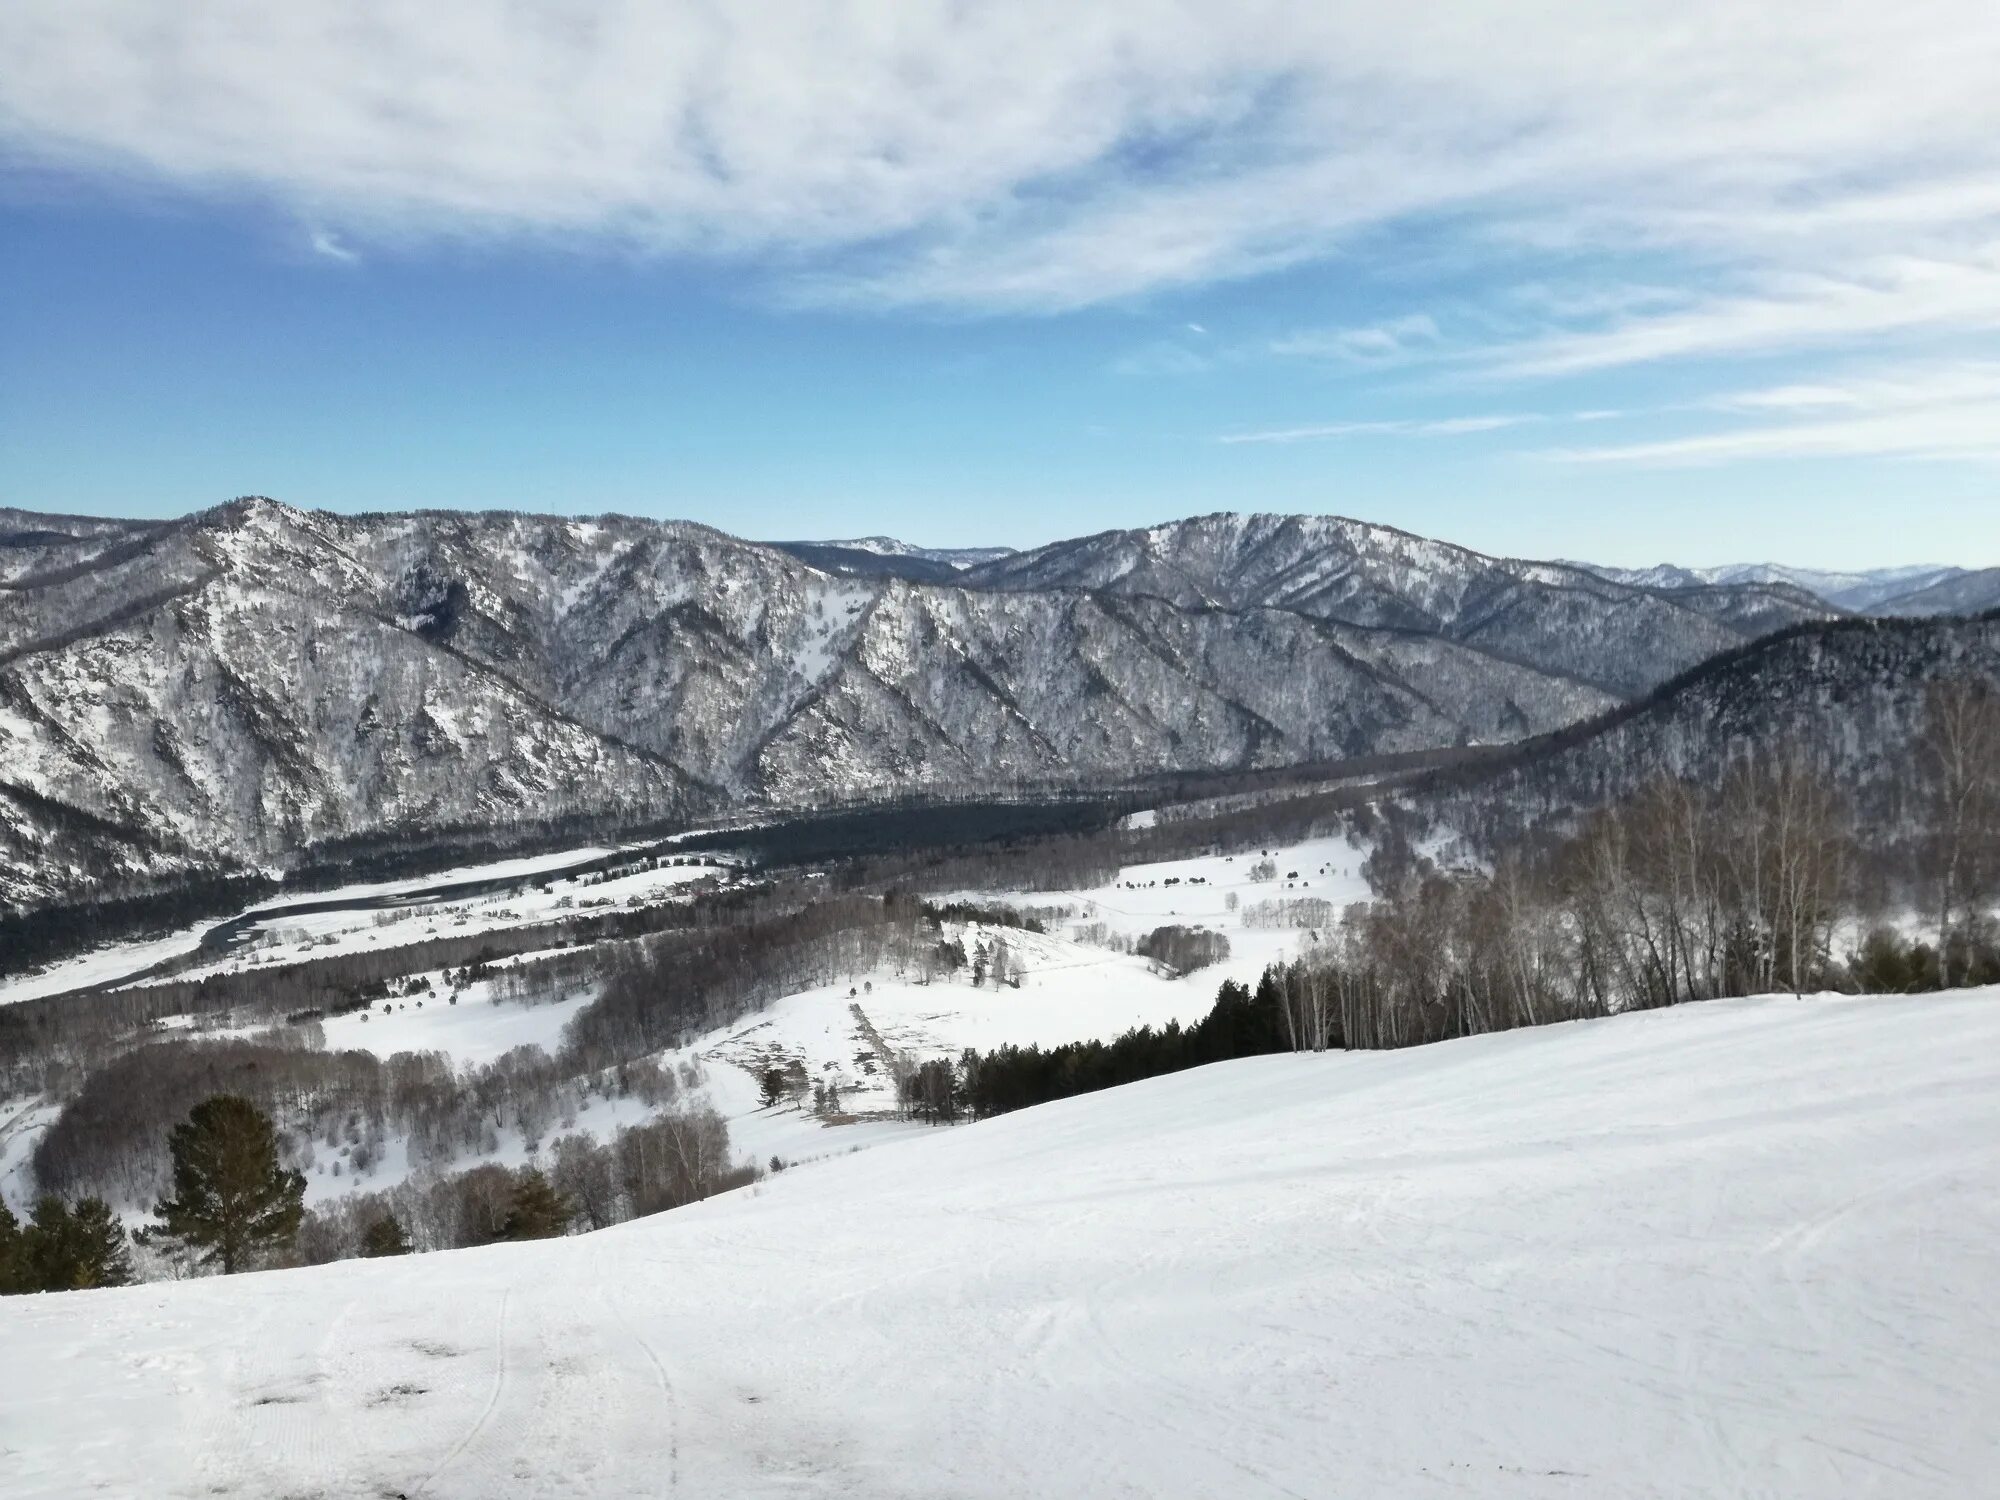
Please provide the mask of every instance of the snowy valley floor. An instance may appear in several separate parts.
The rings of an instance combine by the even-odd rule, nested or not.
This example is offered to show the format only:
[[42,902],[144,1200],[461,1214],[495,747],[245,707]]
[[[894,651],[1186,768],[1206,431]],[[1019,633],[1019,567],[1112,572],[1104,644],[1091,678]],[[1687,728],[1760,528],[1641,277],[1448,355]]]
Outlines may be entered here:
[[0,1301],[0,1491],[8,1496],[473,1497],[527,1496],[866,1497],[1977,1496],[2000,1489],[2000,993],[1943,998],[1731,1001],[1386,1054],[1270,1058],[1223,1065],[843,1156],[674,1213],[569,1240],[191,1283]]

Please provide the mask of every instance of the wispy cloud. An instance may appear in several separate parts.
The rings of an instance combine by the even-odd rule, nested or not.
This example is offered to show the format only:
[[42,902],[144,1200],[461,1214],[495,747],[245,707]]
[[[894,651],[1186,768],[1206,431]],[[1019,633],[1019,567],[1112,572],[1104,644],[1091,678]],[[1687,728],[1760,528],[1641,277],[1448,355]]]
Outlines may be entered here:
[[1781,386],[1728,394],[1708,403],[1717,412],[1762,418],[1751,425],[1732,425],[1695,434],[1638,443],[1549,450],[1541,456],[1568,463],[1652,466],[1695,466],[1764,459],[1818,457],[1888,457],[1933,460],[2000,461],[2000,362],[1962,361],[1915,367],[1840,383]]
[[1990,315],[2000,159],[2000,33],[1990,0],[1908,0],[1896,5],[1734,0],[1550,0],[1529,12],[1491,0],[1408,0],[1391,8],[1268,0],[1226,6],[1135,0],[1108,7],[1039,0],[990,7],[856,0],[773,10],[709,0],[548,0],[525,8],[446,3],[368,8],[364,20],[344,1],[15,0],[0,9],[0,130],[13,160],[282,203],[349,249],[435,237],[491,236],[748,262],[784,297],[868,308],[1055,311],[1349,254],[1388,227],[1424,224],[1470,258],[1493,246],[1512,256],[1639,250],[1738,293],[1553,335],[1512,355],[1515,373],[1586,371],[1642,360],[1851,337]]
[[1820,348],[1887,336],[2000,330],[2000,241],[1951,261],[1900,256],[1873,261],[1842,275],[1788,273],[1769,276],[1755,292],[1710,298],[1673,312],[1620,318],[1601,328],[1557,335],[1495,352],[1490,373],[1508,377],[1569,375],[1670,359],[1770,353]]
[[1224,434],[1216,440],[1224,444],[1284,444],[1365,436],[1449,437],[1481,433],[1548,421],[1543,414],[1490,414],[1437,419],[1403,419],[1355,421]]
[[1371,364],[1394,362],[1437,350],[1444,337],[1434,317],[1418,312],[1367,326],[1300,330],[1271,341],[1268,351],[1277,356],[1326,359]]
[[316,256],[344,264],[356,264],[360,258],[359,254],[341,240],[339,236],[328,230],[316,227],[309,230],[307,236],[308,249]]

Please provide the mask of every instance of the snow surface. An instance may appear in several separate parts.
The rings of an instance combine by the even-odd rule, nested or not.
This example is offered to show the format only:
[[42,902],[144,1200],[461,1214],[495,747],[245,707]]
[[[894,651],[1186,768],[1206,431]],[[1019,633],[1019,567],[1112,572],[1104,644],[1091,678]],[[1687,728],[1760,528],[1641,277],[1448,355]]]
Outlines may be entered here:
[[[1268,965],[1295,957],[1312,942],[1312,930],[1249,926],[1254,908],[1268,902],[1314,898],[1329,902],[1336,915],[1350,905],[1373,899],[1361,869],[1368,852],[1337,836],[1231,854],[1185,858],[1124,867],[1110,884],[1090,890],[1063,892],[958,892],[957,899],[1037,910],[1068,906],[1076,911],[1074,918],[1053,924],[1057,932],[1103,923],[1108,932],[1137,940],[1166,924],[1205,927],[1224,933],[1231,945],[1231,957],[1188,978],[1210,1001],[1224,979],[1254,985]],[[1276,866],[1276,878],[1257,881],[1250,872],[1267,858]]]
[[890,1145],[596,1236],[382,1262],[0,1302],[0,1472],[8,1496],[626,1496],[1968,1496],[1991,1493],[2000,1461],[2000,1309],[1990,1297],[2000,1219],[2000,995],[1732,1000],[1395,1053],[1263,1058],[1200,1070]]
[[[729,1120],[732,1149],[744,1161],[802,1163],[926,1131],[898,1118],[892,1061],[880,1048],[909,1059],[957,1058],[968,1046],[985,1052],[1008,1044],[1049,1046],[1117,1035],[1139,1025],[1190,1024],[1209,1013],[1219,981],[1213,969],[1176,979],[1143,959],[1051,935],[951,923],[947,931],[971,952],[982,939],[1003,941],[1019,972],[1020,986],[971,985],[966,974],[924,985],[886,969],[872,976],[787,995],[741,1021],[662,1056],[670,1064],[693,1061],[703,1070],[709,1101]],[[801,1062],[809,1078],[837,1086],[842,1109],[831,1122],[811,1115],[808,1101],[764,1107],[758,1077],[767,1067]]]
[[385,1013],[379,1000],[371,1010],[346,1013],[322,1020],[328,1050],[363,1050],[384,1058],[406,1052],[444,1053],[457,1066],[488,1063],[519,1046],[537,1046],[554,1053],[567,1023],[595,996],[594,985],[560,998],[528,1003],[518,999],[493,997],[491,984],[482,980],[459,992],[457,1004],[450,1003],[441,971],[432,971],[433,995],[391,1001],[397,1008]]
[[193,951],[213,922],[204,922],[159,937],[111,944],[18,977],[0,979],[0,1005],[11,1004],[101,984]]
[[[37,1096],[0,1101],[0,1201],[12,1206],[24,1218],[31,1207],[34,1194],[30,1161],[41,1134],[53,1124],[60,1112],[60,1105]],[[4,1439],[0,1439],[0,1457],[4,1457]]]
[[[590,884],[561,872],[616,851],[596,845],[457,868],[430,875],[294,894],[245,907],[241,915],[270,914],[253,928],[249,942],[224,958],[170,975],[175,981],[342,952],[407,945],[437,935],[459,935],[548,921],[567,912],[605,905],[647,905],[670,897],[678,887],[725,872],[714,866],[669,865]],[[161,937],[115,943],[18,978],[0,980],[0,1006],[109,982],[196,951],[204,935],[224,920],[215,918]],[[530,883],[524,891],[442,900],[429,900],[425,893],[471,882],[518,878]],[[351,909],[300,913],[290,908],[340,901],[357,902]],[[365,904],[385,898],[406,898],[386,907]],[[726,861],[729,856],[709,854],[702,857]]]
[[617,851],[599,844],[486,863],[454,867],[429,874],[383,881],[356,883],[319,891],[298,892],[253,905],[246,911],[260,911],[304,901],[330,901],[415,893],[442,886],[484,880],[544,875],[587,863]]
[[257,923],[247,944],[216,963],[187,969],[170,977],[181,980],[262,965],[287,964],[328,954],[405,946],[440,936],[462,936],[536,924],[601,907],[651,905],[670,898],[680,886],[731,872],[714,866],[670,865],[585,885],[578,877],[546,876],[526,890],[432,902],[412,893],[407,904],[304,913],[275,912],[268,922]]

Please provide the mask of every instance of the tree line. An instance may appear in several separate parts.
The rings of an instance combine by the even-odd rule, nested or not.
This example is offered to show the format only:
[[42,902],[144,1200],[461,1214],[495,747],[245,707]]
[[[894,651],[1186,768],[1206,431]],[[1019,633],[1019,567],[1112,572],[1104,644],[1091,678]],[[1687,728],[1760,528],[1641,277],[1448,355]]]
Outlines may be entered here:
[[305,1174],[280,1162],[279,1131],[268,1113],[241,1095],[218,1094],[198,1102],[168,1136],[171,1170],[168,1188],[153,1206],[154,1220],[131,1236],[103,1198],[42,1194],[26,1226],[0,1201],[0,1295],[126,1285],[136,1279],[132,1245],[176,1271],[229,1274],[265,1266],[309,1264],[563,1235],[657,1213],[755,1181],[756,1169],[734,1163],[726,1123],[710,1108],[674,1108],[603,1143],[579,1133],[560,1138],[549,1152],[517,1170],[490,1163],[453,1175],[414,1178],[385,1193],[345,1197],[312,1214],[304,1208]]
[[2000,885],[2000,695],[1978,680],[1935,684],[1908,752],[1912,799],[1920,810],[1908,894],[1928,913],[1926,938],[1911,938],[1891,926],[1869,927],[1870,908],[1904,899],[1881,885],[1879,849],[1856,824],[1833,769],[1799,748],[1745,754],[1713,785],[1663,776],[1586,816],[1573,834],[1501,853],[1490,870],[1436,871],[1393,838],[1380,843],[1368,866],[1378,900],[1350,910],[1314,949],[1300,981],[1302,1011],[1330,1046],[1397,1047],[1525,1025],[1763,992],[1912,990],[2000,980],[2000,950],[1990,912]]
[[982,1118],[1216,1062],[1291,1050],[1284,1012],[1283,971],[1276,968],[1265,972],[1255,990],[1233,980],[1222,983],[1209,1014],[1192,1026],[1136,1027],[1111,1040],[1091,1040],[1050,1047],[1011,1045],[983,1053],[968,1049],[957,1059],[929,1059],[902,1071],[897,1078],[899,1105],[906,1117],[934,1124]]
[[485,1163],[445,1177],[412,1179],[384,1192],[352,1194],[331,1201],[306,1215],[295,1245],[299,1263],[318,1264],[340,1259],[428,1251],[592,1231],[678,1207],[756,1181],[756,1167],[734,1162],[727,1124],[713,1109],[676,1106],[643,1123],[622,1128],[606,1143],[579,1132],[560,1137],[521,1168]]

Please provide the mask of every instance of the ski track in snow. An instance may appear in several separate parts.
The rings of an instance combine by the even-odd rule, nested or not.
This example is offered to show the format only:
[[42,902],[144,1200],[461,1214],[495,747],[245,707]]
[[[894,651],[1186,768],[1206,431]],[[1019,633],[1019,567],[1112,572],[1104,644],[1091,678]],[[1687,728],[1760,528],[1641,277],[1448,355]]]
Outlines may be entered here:
[[1991,1494],[2000,1463],[2000,1313],[1991,1296],[2000,1199],[2000,991],[1946,997],[1726,1001],[1381,1054],[1248,1059],[893,1142],[669,1214],[570,1240],[0,1303],[0,1489],[12,1500],[94,1494],[176,1497],[866,1497],[870,1500],[1014,1500],[1025,1495],[1208,1497],[1951,1497]]

